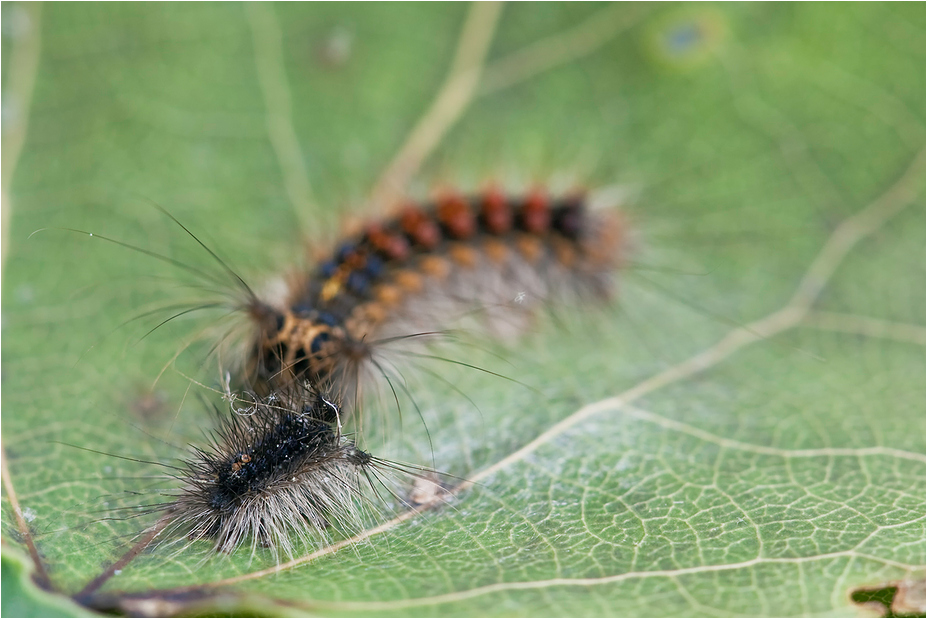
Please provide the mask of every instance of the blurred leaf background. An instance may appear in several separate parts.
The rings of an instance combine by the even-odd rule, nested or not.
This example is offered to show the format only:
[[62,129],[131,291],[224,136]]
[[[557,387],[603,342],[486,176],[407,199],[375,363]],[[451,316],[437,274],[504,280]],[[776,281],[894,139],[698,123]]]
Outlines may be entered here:
[[[2,4],[3,146],[3,349],[4,581],[32,538],[54,590],[72,595],[115,558],[150,519],[105,520],[115,507],[151,501],[153,467],[66,447],[63,443],[166,462],[200,439],[208,418],[187,375],[214,386],[215,373],[196,346],[152,383],[184,341],[204,327],[204,317],[173,323],[140,341],[163,313],[120,325],[145,311],[189,298],[178,272],[141,254],[60,230],[32,231],[60,226],[90,230],[210,269],[216,266],[150,204],[162,204],[255,284],[307,260],[305,247],[328,240],[348,218],[373,214],[396,188],[419,198],[441,183],[472,189],[491,179],[517,190],[539,182],[561,190],[577,184],[618,194],[636,229],[635,251],[613,308],[557,308],[532,334],[509,349],[452,353],[533,386],[534,391],[481,373],[436,367],[463,395],[437,379],[412,381],[422,418],[383,413],[364,434],[376,454],[421,463],[477,482],[444,508],[425,513],[361,542],[268,577],[266,555],[209,558],[205,548],[155,547],[110,580],[104,591],[139,593],[190,586],[203,595],[157,612],[415,615],[770,615],[853,614],[853,589],[923,577],[925,504],[924,231],[924,4],[648,4],[524,3],[503,6],[454,4]],[[424,125],[417,158],[395,161],[410,133]],[[698,373],[686,362],[708,353]],[[11,488],[24,518],[14,519]],[[737,345],[714,357],[719,341]]]

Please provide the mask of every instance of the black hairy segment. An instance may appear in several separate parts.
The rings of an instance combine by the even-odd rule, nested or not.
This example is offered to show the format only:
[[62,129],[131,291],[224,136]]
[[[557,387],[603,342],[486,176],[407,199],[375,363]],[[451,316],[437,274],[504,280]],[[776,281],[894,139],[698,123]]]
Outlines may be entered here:
[[275,393],[265,397],[249,394],[247,404],[240,407],[241,400],[234,401],[231,412],[214,434],[210,447],[195,449],[177,477],[185,483],[166,506],[171,528],[182,532],[191,540],[211,540],[218,551],[229,553],[244,545],[250,545],[253,551],[259,546],[270,548],[274,555],[293,556],[298,542],[310,543],[326,537],[325,531],[330,525],[350,533],[362,529],[364,507],[372,505],[371,496],[387,486],[383,474],[391,470],[407,470],[369,455],[341,433],[339,406],[315,389],[307,387],[296,395]]

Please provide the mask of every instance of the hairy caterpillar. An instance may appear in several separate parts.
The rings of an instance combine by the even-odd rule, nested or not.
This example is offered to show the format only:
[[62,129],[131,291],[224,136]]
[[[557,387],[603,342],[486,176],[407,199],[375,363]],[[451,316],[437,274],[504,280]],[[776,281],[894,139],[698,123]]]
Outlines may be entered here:
[[512,196],[495,187],[470,196],[446,191],[427,203],[406,202],[393,216],[360,224],[320,257],[314,266],[288,274],[260,293],[170,213],[166,213],[221,266],[221,276],[111,238],[97,237],[136,249],[177,266],[219,290],[223,296],[184,308],[160,324],[196,311],[221,309],[232,321],[211,327],[222,372],[229,368],[239,383],[263,394],[308,383],[321,386],[353,411],[365,385],[377,386],[381,376],[391,389],[403,380],[401,356],[417,358],[421,340],[433,340],[461,325],[472,325],[502,340],[524,331],[538,308],[585,300],[602,301],[612,294],[614,269],[625,261],[629,243],[628,227],[618,211],[593,209],[582,192],[553,197],[540,189]]
[[342,409],[332,398],[309,384],[302,388],[277,391],[263,397],[249,391],[241,395],[228,393],[230,412],[223,414],[208,446],[192,448],[179,465],[169,467],[178,488],[160,492],[168,500],[143,507],[141,514],[161,513],[160,519],[139,536],[140,541],[107,570],[87,585],[78,597],[91,606],[95,590],[142,551],[163,537],[165,544],[209,542],[215,551],[228,554],[247,547],[253,556],[259,548],[266,548],[276,563],[282,558],[294,558],[300,549],[331,541],[330,528],[350,536],[364,530],[366,512],[378,512],[384,490],[411,509],[422,510],[445,496],[435,492],[428,504],[418,499],[403,499],[414,490],[411,483],[403,490],[397,489],[401,475],[434,484],[442,475],[430,470],[380,459],[363,450],[341,431]]
[[396,373],[394,359],[383,352],[400,353],[418,340],[442,333],[468,316],[494,335],[505,337],[522,331],[539,305],[609,297],[612,287],[612,271],[627,251],[627,228],[615,212],[592,212],[583,193],[552,197],[539,189],[515,197],[493,188],[472,196],[446,192],[428,204],[406,203],[394,217],[363,224],[309,270],[290,274],[276,295],[259,296],[234,273],[244,295],[236,309],[249,318],[248,335],[226,334],[226,339],[239,343],[232,364],[247,381],[264,391],[303,382],[325,385],[346,402],[356,401],[363,385],[382,374],[388,382]]
[[358,517],[352,501],[362,494],[361,483],[372,481],[381,462],[359,448],[340,432],[340,408],[321,393],[309,387],[304,398],[274,393],[266,397],[253,396],[250,403],[241,409],[233,404],[232,413],[216,431],[214,443],[207,449],[197,449],[185,463],[181,477],[185,485],[165,507],[178,527],[184,528],[188,539],[213,539],[217,551],[232,552],[250,538],[252,549],[258,544],[292,556],[292,536],[305,537],[304,532],[319,532],[333,521],[356,529]]

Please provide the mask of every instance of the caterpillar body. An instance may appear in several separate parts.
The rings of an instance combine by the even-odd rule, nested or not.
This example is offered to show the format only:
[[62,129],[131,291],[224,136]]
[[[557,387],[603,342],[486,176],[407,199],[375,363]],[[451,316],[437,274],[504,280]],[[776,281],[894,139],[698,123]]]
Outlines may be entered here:
[[603,299],[612,292],[612,272],[626,251],[626,227],[616,212],[591,212],[583,193],[552,197],[539,189],[517,197],[492,188],[474,196],[446,193],[427,204],[407,203],[391,218],[368,223],[339,243],[313,270],[287,276],[283,294],[274,299],[251,296],[243,305],[254,326],[242,363],[250,383],[269,389],[306,381],[330,386],[346,402],[355,400],[362,385],[394,365],[385,350],[395,351],[420,339],[441,334],[462,317],[475,316],[490,333],[504,337],[522,331],[539,305],[586,298]]
[[259,547],[267,548],[278,561],[281,556],[293,557],[298,548],[327,540],[330,527],[350,535],[363,529],[365,511],[377,511],[376,505],[384,490],[406,503],[396,486],[401,483],[399,475],[431,479],[439,474],[430,470],[391,462],[376,457],[358,447],[341,429],[342,410],[332,398],[308,384],[301,388],[274,392],[263,397],[252,392],[231,396],[230,413],[223,413],[207,447],[194,447],[178,466],[170,466],[179,488],[162,492],[168,499],[144,511],[162,513],[155,535],[193,541],[210,541],[217,552],[230,553],[247,546],[253,555]]
[[[430,469],[380,459],[359,448],[341,429],[342,409],[328,394],[309,384],[260,396],[253,392],[225,395],[230,400],[229,413],[222,413],[209,445],[192,449],[178,465],[155,463],[168,468],[178,487],[158,492],[168,500],[129,509],[134,516],[161,514],[158,520],[138,535],[134,545],[74,596],[81,604],[98,609],[122,609],[123,596],[100,593],[100,588],[142,552],[154,546],[180,545],[181,550],[199,542],[209,542],[215,552],[228,555],[244,547],[253,559],[264,548],[276,565],[282,558],[295,559],[300,551],[333,543],[335,532],[347,536],[359,534],[388,508],[387,495],[416,513],[446,500],[445,475]],[[420,484],[433,489],[426,498],[417,488]]]
[[352,530],[359,526],[354,500],[363,494],[361,485],[369,480],[379,462],[340,433],[340,409],[320,392],[309,389],[302,401],[273,394],[263,398],[254,395],[246,408],[236,408],[216,433],[212,448],[195,450],[193,457],[185,462],[185,485],[166,509],[191,540],[212,539],[218,551],[232,552],[246,541],[292,555],[293,537],[306,538],[306,532],[321,532],[334,520]]

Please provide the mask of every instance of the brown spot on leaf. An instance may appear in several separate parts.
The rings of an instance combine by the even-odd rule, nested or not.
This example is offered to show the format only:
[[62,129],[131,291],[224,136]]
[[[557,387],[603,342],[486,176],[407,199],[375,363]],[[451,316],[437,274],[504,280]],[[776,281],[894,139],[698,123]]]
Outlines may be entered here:
[[154,422],[159,420],[164,417],[168,409],[167,405],[168,397],[164,392],[157,390],[153,391],[141,388],[134,389],[134,396],[129,405],[130,410],[141,419],[146,422]]
[[923,617],[927,611],[927,603],[925,603],[925,578],[913,578],[897,581],[892,581],[871,586],[860,587],[851,591],[850,598],[856,604],[880,617]]

